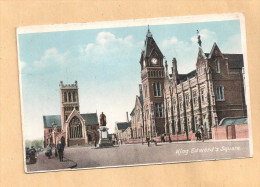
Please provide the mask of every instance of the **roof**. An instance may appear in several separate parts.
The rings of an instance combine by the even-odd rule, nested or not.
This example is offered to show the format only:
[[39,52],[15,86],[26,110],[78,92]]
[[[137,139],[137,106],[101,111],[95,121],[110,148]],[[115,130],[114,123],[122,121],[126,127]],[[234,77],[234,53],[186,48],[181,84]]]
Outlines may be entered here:
[[[228,58],[228,63],[229,63],[228,65],[230,69],[235,69],[244,67],[243,54],[223,54],[224,58]],[[206,57],[209,58],[209,53],[205,53]]]
[[123,131],[129,127],[131,127],[131,122],[117,122],[116,125],[118,130],[122,130]]
[[190,79],[196,76],[196,70],[194,70],[192,71],[187,74],[178,74],[180,82],[184,82],[185,81],[189,78]]
[[228,118],[225,118],[221,120],[219,126],[227,126],[241,124],[248,124],[247,117],[232,117]]
[[59,115],[50,115],[46,116],[43,116],[44,128],[51,128],[53,123],[54,121],[57,126],[61,126],[61,116]]
[[142,62],[143,58],[144,56],[144,58],[149,57],[151,56],[154,50],[156,51],[159,56],[163,57],[163,55],[156,43],[149,29],[148,30],[144,46],[144,50],[142,51],[141,56],[140,63]]
[[137,96],[140,102],[140,103],[142,107],[144,102],[143,101],[143,96],[141,95],[139,96]]
[[130,116],[134,116],[135,112],[135,108],[133,108],[132,113],[131,111]]
[[[61,126],[61,116],[59,115],[46,115],[48,116],[43,116],[44,128],[51,128],[54,121],[55,121],[55,122],[57,126]],[[96,113],[88,113],[84,114],[80,114],[83,118],[85,121],[85,125],[96,125],[100,124],[98,122],[98,118]]]
[[81,116],[84,118],[86,126],[87,125],[98,125],[99,124],[97,114],[95,113],[89,113],[85,114],[81,114]]

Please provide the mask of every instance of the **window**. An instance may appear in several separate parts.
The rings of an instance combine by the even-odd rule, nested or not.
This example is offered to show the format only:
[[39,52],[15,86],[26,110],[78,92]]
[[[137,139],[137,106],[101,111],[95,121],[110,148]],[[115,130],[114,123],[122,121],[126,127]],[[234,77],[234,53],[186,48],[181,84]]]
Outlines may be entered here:
[[216,62],[216,72],[219,73],[220,73],[220,64],[218,59]]
[[71,95],[70,91],[68,95],[69,99],[69,102],[71,102]]
[[65,91],[64,96],[64,102],[67,102],[67,93]]
[[137,122],[140,122],[140,111],[141,110],[137,109]]
[[201,101],[204,102],[205,101],[204,96],[204,89],[201,89]]
[[188,92],[185,96],[186,107],[190,106],[189,105],[189,96]]
[[179,100],[179,110],[182,111],[182,97],[180,95]]
[[155,106],[156,113],[156,117],[163,117],[163,104],[161,103],[156,103]]
[[52,131],[52,129],[49,129],[49,133],[53,132]]
[[144,89],[145,93],[144,91],[145,95],[145,99],[147,96],[147,85],[144,85]]
[[196,115],[194,118],[194,119],[196,130],[198,130],[198,120]]
[[154,96],[156,96],[160,97],[161,95],[161,84],[159,83],[154,83]]
[[193,92],[193,103],[195,107],[197,104],[197,94],[195,89]]
[[73,92],[73,102],[76,102],[75,92]]
[[222,86],[217,86],[217,95],[216,93],[217,97],[217,100],[222,100],[223,102],[224,98],[224,87]]
[[175,110],[176,105],[176,101],[173,97],[173,110]]

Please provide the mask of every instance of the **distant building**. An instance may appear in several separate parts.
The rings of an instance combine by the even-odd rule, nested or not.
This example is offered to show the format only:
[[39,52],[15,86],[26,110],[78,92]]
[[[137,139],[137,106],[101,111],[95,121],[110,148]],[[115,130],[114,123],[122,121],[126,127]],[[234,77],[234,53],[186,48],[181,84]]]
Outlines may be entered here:
[[[97,113],[80,114],[80,110],[78,92],[78,88],[77,81],[75,81],[75,84],[64,85],[62,81],[60,83],[60,89],[61,115],[49,115],[43,116],[44,130],[44,140],[45,146],[51,143],[55,143],[56,138],[56,143],[60,140],[68,146],[90,144],[94,144],[94,140],[98,139],[98,133],[97,129],[99,128]],[[58,126],[57,127],[54,133],[54,125]]]
[[123,140],[124,138],[123,132],[128,128],[131,128],[131,122],[116,122],[115,127],[115,132],[116,136],[118,139],[119,140]]

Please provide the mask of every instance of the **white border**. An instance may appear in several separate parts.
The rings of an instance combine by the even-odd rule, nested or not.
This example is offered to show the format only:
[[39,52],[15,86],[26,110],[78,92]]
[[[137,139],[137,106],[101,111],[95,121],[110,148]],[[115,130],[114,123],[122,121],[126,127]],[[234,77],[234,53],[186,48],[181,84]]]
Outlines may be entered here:
[[[21,108],[23,107],[22,92],[21,67],[19,51],[19,34],[39,33],[52,32],[66,31],[81,30],[92,29],[111,28],[128,27],[150,25],[157,25],[178,24],[200,22],[226,21],[229,20],[240,20],[241,38],[241,42],[242,50],[244,61],[245,79],[246,87],[246,94],[247,112],[249,131],[249,145],[250,157],[254,156],[253,155],[253,145],[251,113],[250,98],[248,67],[247,53],[246,40],[245,17],[242,13],[230,13],[226,14],[218,14],[204,15],[186,16],[172,17],[154,18],[140,19],[124,20],[112,21],[96,22],[80,23],[58,24],[49,25],[31,26],[25,26],[17,28],[17,42],[18,58],[19,74],[20,92]],[[32,173],[52,171],[76,170],[89,169],[108,168],[136,166],[156,165],[160,164],[179,163],[183,163],[198,161],[202,161],[217,160],[215,159],[195,160],[191,160],[176,162],[152,163],[146,164],[124,165],[115,166],[93,167],[87,168],[69,169],[65,169],[36,171],[28,172],[26,165],[26,154],[24,150],[24,167],[26,173]],[[243,158],[241,157],[237,157],[235,158],[223,158],[220,160]],[[25,141],[23,137],[23,149],[25,146]],[[24,120],[23,113],[22,111],[22,121]],[[21,130],[24,130],[23,126]]]

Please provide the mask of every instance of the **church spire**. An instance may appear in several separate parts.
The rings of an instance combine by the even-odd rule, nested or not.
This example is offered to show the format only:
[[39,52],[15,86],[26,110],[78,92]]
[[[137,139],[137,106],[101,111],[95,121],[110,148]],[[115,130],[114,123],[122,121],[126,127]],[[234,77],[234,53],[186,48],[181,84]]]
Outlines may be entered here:
[[197,34],[199,47],[201,47],[202,42],[199,34],[199,30],[197,30]]
[[148,23],[148,28],[146,36],[148,37],[152,37],[152,33],[150,31],[149,25]]

